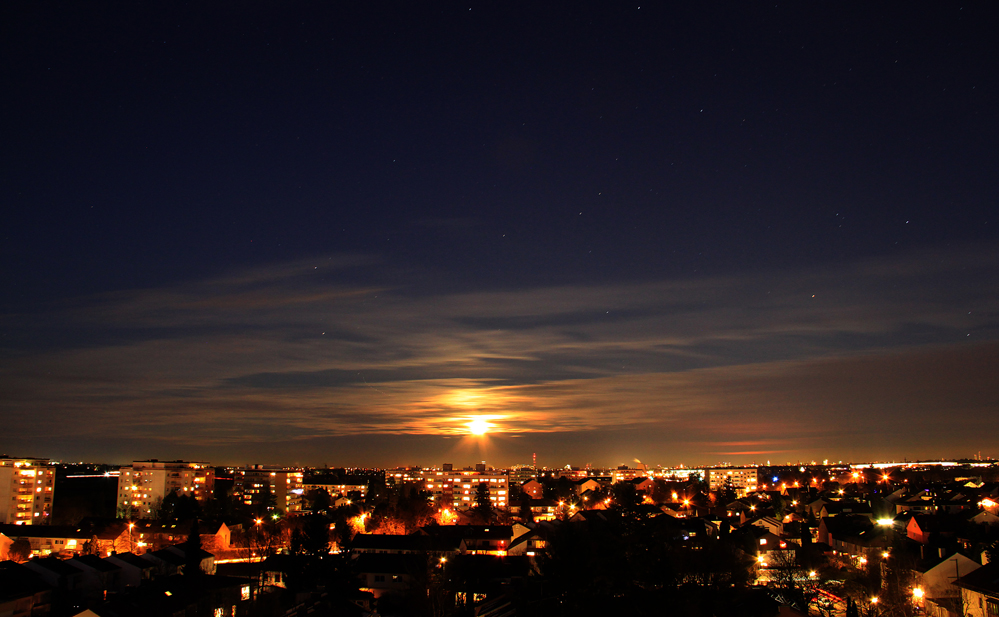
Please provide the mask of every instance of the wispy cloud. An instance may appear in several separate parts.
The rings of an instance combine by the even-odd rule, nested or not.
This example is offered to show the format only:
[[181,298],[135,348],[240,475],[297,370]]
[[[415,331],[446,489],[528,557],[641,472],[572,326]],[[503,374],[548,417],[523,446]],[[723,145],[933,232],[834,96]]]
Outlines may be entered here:
[[472,415],[488,414],[498,429],[512,436],[613,430],[639,441],[658,434],[666,443],[741,458],[857,441],[853,423],[917,417],[922,427],[934,423],[934,410],[949,413],[959,425],[995,402],[996,387],[977,379],[976,363],[993,362],[999,331],[999,302],[994,289],[999,260],[995,251],[918,254],[828,268],[679,281],[653,281],[485,291],[429,292],[374,274],[387,265],[366,256],[302,260],[164,288],[136,290],[87,298],[34,315],[4,315],[3,388],[4,447],[56,434],[88,439],[112,431],[121,439],[209,446],[369,435],[454,435]]

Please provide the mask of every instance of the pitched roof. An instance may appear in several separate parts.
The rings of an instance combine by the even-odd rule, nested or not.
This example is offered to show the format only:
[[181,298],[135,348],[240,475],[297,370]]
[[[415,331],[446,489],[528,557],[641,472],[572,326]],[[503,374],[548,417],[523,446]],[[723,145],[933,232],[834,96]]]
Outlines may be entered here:
[[42,591],[52,590],[51,586],[43,581],[35,572],[24,566],[11,561],[2,561],[0,565],[0,601],[10,600],[28,597]]
[[150,560],[157,559],[171,565],[182,566],[186,563],[184,557],[177,553],[166,549],[160,549],[160,550],[149,552],[143,555],[142,557]]
[[435,526],[431,525],[421,528],[420,532],[438,538],[449,538],[459,540],[468,538],[483,539],[508,539],[513,536],[512,525],[439,525]]
[[979,592],[994,597],[999,597],[999,562],[992,562],[956,580],[954,583],[960,587]]
[[48,557],[40,559],[33,559],[27,563],[43,568],[61,576],[70,576],[80,574],[80,570],[67,564],[55,557]]
[[131,566],[141,569],[148,569],[157,567],[151,561],[143,558],[130,552],[123,552],[114,554],[108,557],[109,560],[118,560]]
[[431,546],[430,538],[425,535],[402,535],[380,534],[357,534],[351,544],[352,550],[383,550],[406,551],[425,551],[430,550]]
[[84,531],[77,527],[64,525],[57,526],[45,525],[24,525],[0,524],[0,533],[12,539],[23,538],[68,538],[82,540],[86,540],[91,538],[93,534]]
[[171,551],[184,557],[184,558],[191,557],[196,557],[200,560],[214,557],[215,555],[201,548],[192,548],[183,544],[179,544],[167,548],[166,550]]
[[82,564],[88,568],[102,572],[109,572],[122,569],[119,565],[114,564],[94,555],[80,555],[66,561],[71,565]]
[[373,554],[365,553],[357,556],[353,563],[356,571],[363,573],[408,574],[416,574],[427,569],[427,559],[421,555],[407,554]]

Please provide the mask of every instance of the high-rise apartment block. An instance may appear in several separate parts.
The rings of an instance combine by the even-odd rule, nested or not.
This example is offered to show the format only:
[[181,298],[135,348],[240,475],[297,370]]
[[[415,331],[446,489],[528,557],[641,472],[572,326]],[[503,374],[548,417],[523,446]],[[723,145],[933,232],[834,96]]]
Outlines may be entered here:
[[0,523],[7,524],[30,525],[48,524],[51,516],[55,481],[55,466],[48,459],[34,458],[20,458],[0,457]]
[[706,469],[708,486],[710,491],[722,489],[729,483],[739,497],[756,491],[758,486],[758,467],[717,467]]
[[509,504],[509,476],[504,472],[487,470],[482,466],[475,471],[469,470],[446,471],[426,470],[422,475],[425,490],[430,493],[434,502],[464,510],[475,506],[478,487],[483,484],[487,489],[492,506],[505,509]]
[[533,479],[537,479],[538,475],[536,468],[532,465],[516,465],[509,471],[509,478],[510,482],[514,482],[519,485]]
[[303,471],[254,465],[234,472],[233,499],[247,506],[256,507],[262,506],[268,495],[273,496],[273,507],[288,513],[300,511],[304,489],[303,484]]
[[157,509],[167,495],[174,491],[178,496],[192,496],[200,502],[205,503],[212,497],[214,486],[214,469],[206,462],[160,461],[153,459],[146,461],[134,461],[132,466],[121,467],[118,484],[118,497],[117,501],[119,515],[128,518],[154,518],[158,515]]

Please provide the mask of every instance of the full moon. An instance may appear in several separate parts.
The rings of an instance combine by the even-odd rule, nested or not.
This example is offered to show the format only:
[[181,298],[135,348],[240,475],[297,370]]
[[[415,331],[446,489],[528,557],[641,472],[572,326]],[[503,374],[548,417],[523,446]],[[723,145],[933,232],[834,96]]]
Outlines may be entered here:
[[483,435],[487,433],[491,427],[488,421],[481,419],[475,419],[468,422],[467,426],[470,433],[476,435]]

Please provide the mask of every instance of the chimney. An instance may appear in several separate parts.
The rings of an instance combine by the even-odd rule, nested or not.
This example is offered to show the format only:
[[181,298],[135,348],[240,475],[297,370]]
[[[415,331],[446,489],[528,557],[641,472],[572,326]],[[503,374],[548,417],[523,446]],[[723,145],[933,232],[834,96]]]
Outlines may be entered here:
[[943,558],[946,557],[946,548],[944,547],[939,547],[938,550],[938,554],[939,558]]

